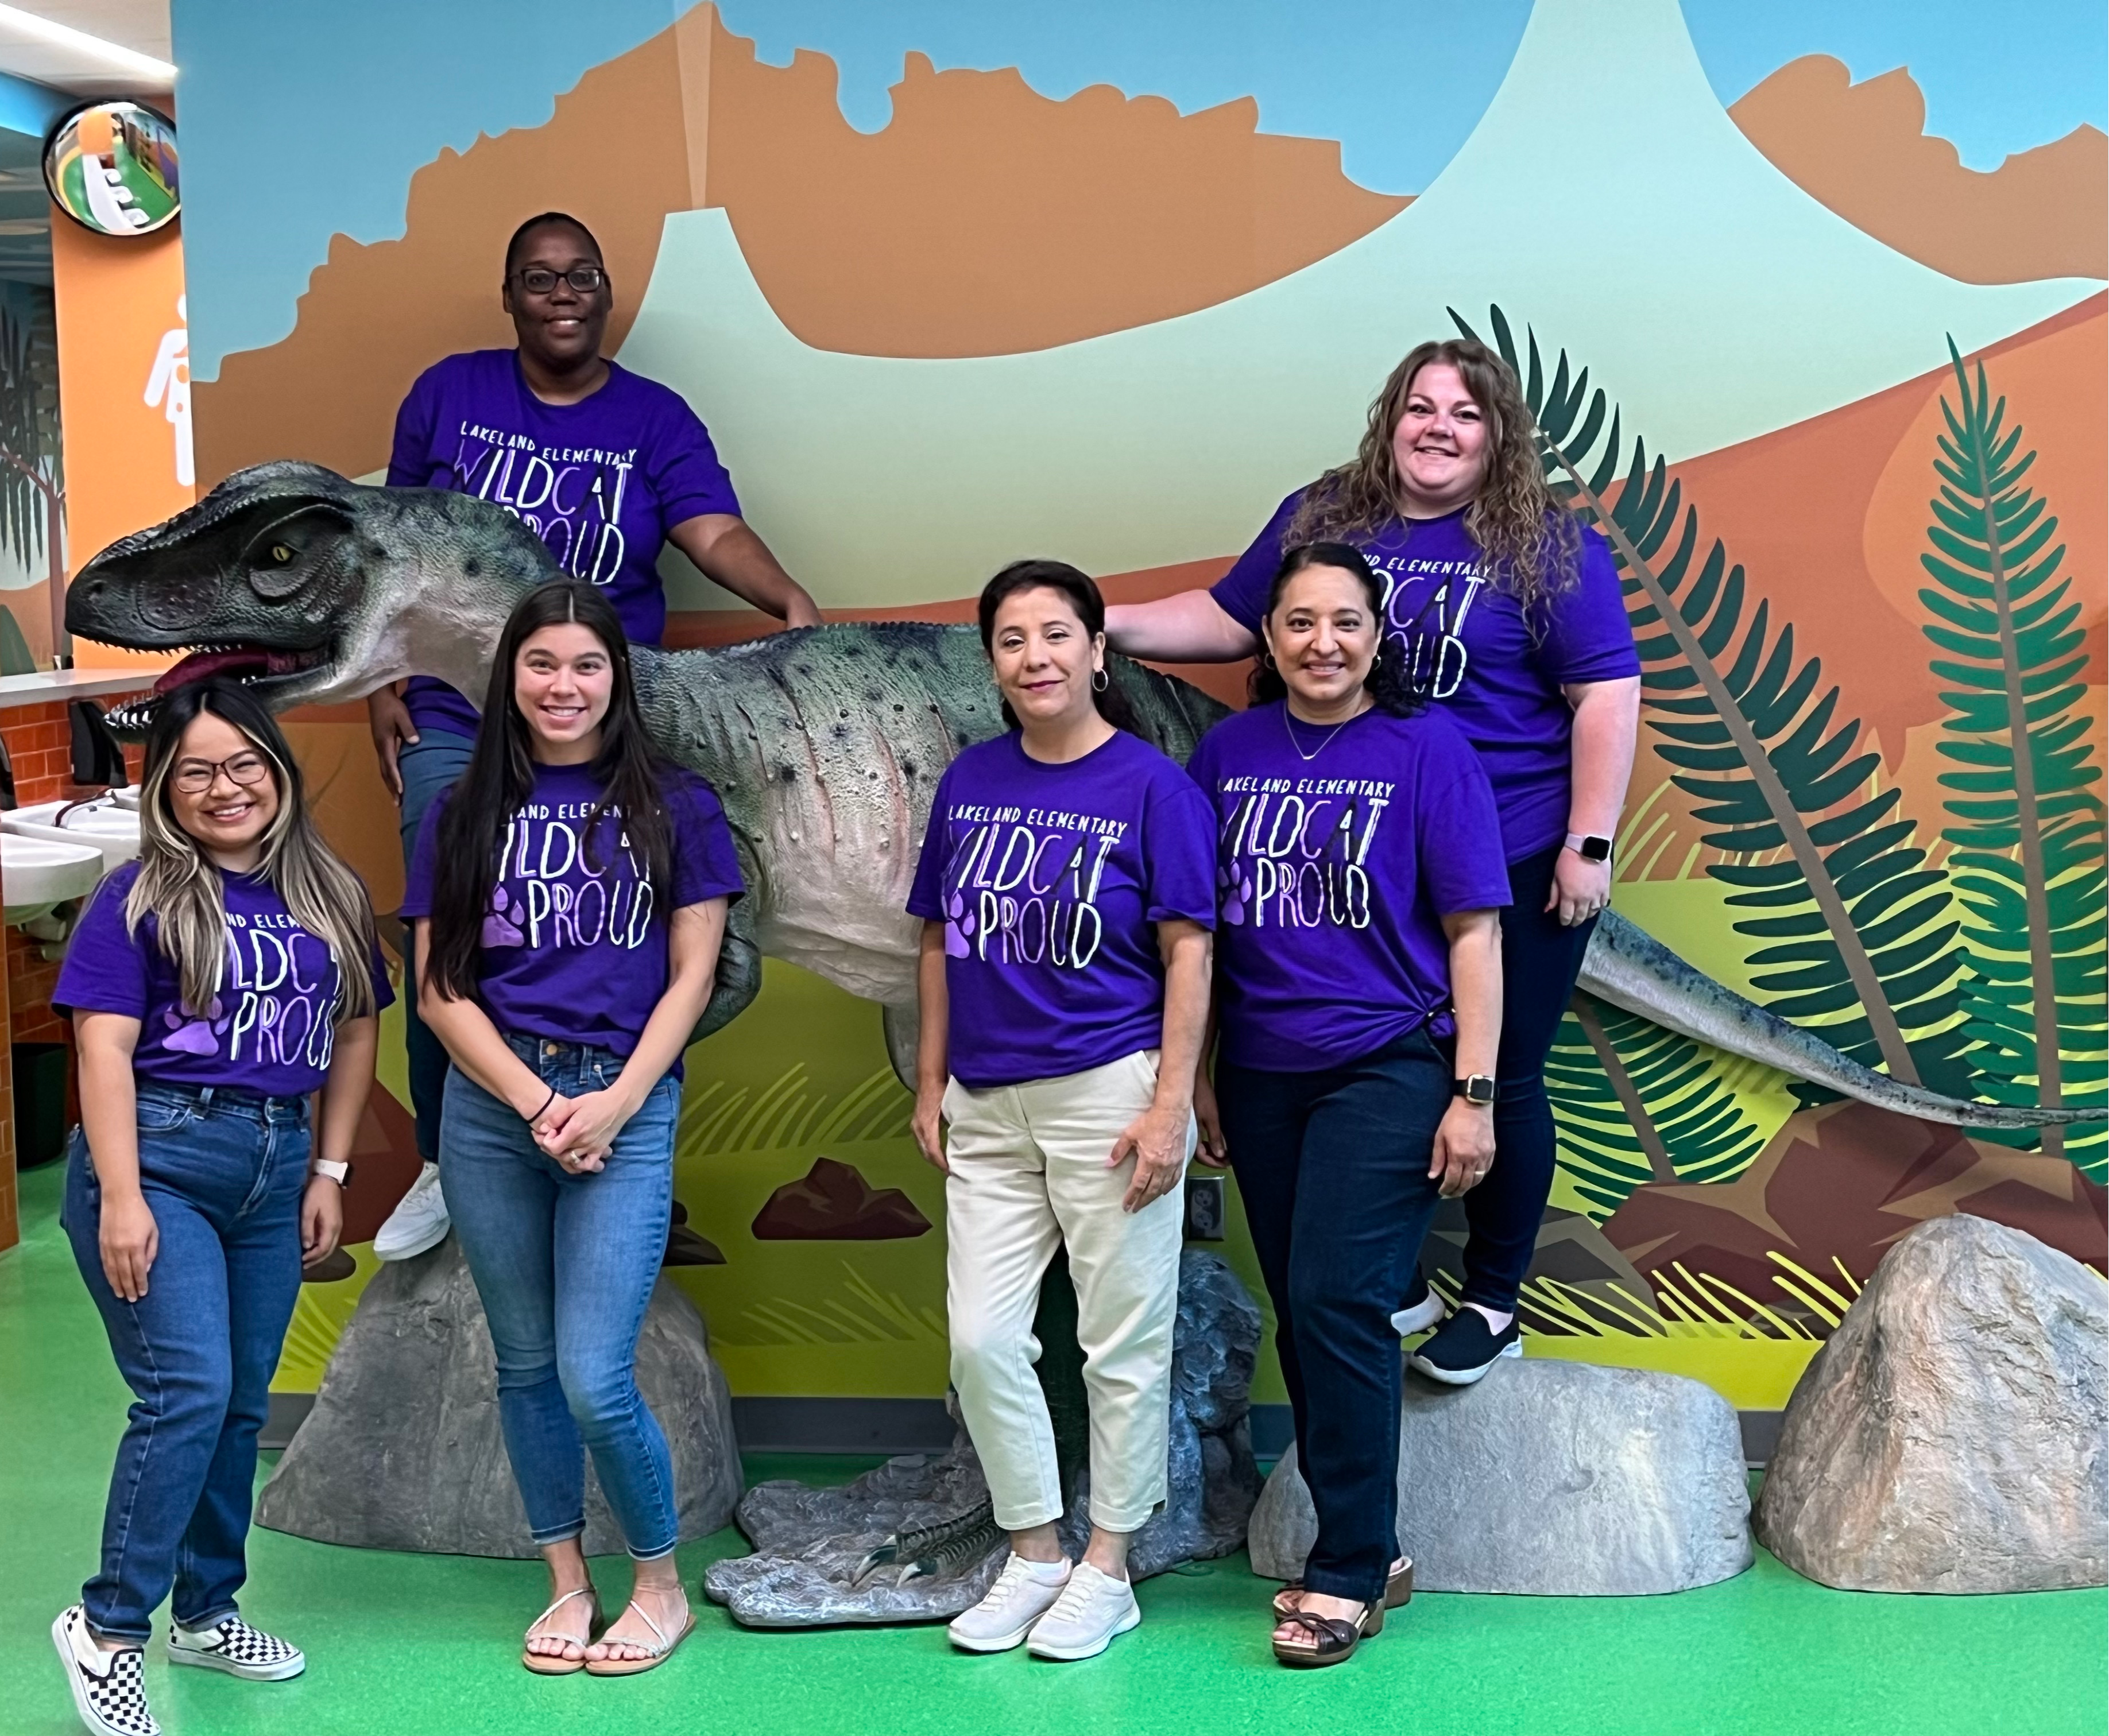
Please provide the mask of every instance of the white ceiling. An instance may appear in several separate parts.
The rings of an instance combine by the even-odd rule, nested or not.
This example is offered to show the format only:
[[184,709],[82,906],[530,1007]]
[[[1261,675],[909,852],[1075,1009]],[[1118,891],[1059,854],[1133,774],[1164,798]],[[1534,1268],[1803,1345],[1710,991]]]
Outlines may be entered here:
[[[0,70],[82,97],[111,94],[149,96],[167,93],[169,83],[124,71],[80,52],[38,40],[0,17]],[[172,58],[169,0],[9,0],[16,8],[166,62]]]

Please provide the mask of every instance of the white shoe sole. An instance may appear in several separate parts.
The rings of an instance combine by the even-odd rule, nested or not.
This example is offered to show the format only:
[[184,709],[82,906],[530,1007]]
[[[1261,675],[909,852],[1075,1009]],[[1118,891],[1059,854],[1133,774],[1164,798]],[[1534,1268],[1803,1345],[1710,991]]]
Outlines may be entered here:
[[1420,1303],[1394,1312],[1391,1316],[1391,1324],[1402,1339],[1438,1326],[1447,1316],[1447,1309],[1441,1298],[1431,1288]]
[[170,1664],[208,1668],[245,1680],[261,1681],[286,1680],[304,1673],[306,1662],[305,1654],[296,1651],[292,1657],[273,1665],[253,1665],[240,1663],[221,1654],[178,1646],[171,1642],[165,1649]]
[[960,1634],[948,1627],[947,1633],[951,1644],[957,1649],[977,1654],[991,1654],[1014,1649],[1025,1642],[1033,1625],[1041,1618],[1037,1615],[1014,1631],[994,1637],[971,1637]]
[[1140,1625],[1141,1620],[1139,1607],[1131,1607],[1122,1618],[1095,1639],[1077,1645],[1066,1646],[1042,1643],[1036,1638],[1028,1639],[1027,1645],[1031,1655],[1051,1661],[1065,1662],[1082,1661],[1099,1655],[1106,1650],[1113,1639],[1130,1631]]
[[1461,1370],[1438,1369],[1416,1353],[1408,1358],[1409,1365],[1420,1373],[1440,1383],[1457,1387],[1470,1386],[1482,1379],[1501,1359],[1522,1357],[1523,1348],[1520,1339],[1503,1347],[1491,1361],[1475,1368]]
[[93,1707],[81,1680],[81,1672],[65,1630],[66,1617],[72,1612],[70,1607],[55,1618],[50,1630],[53,1642],[60,1656],[78,1716],[85,1727],[97,1736],[128,1736],[128,1733],[109,1723]]

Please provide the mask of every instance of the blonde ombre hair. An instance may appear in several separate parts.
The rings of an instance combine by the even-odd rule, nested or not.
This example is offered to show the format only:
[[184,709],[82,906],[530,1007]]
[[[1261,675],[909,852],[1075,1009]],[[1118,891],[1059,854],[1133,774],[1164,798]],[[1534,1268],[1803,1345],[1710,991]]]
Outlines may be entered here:
[[302,777],[287,742],[268,710],[237,684],[211,680],[178,689],[156,701],[149,731],[140,805],[141,847],[138,873],[125,900],[124,917],[129,935],[150,914],[156,919],[159,948],[177,968],[183,1006],[195,1017],[205,1016],[222,986],[229,942],[222,875],[200,844],[175,819],[171,782],[188,726],[208,713],[235,728],[268,764],[279,808],[261,840],[258,873],[273,886],[296,921],[328,946],[339,972],[334,1022],[371,1016],[377,1010],[369,964],[377,942],[374,918],[362,882],[322,838],[308,814]]

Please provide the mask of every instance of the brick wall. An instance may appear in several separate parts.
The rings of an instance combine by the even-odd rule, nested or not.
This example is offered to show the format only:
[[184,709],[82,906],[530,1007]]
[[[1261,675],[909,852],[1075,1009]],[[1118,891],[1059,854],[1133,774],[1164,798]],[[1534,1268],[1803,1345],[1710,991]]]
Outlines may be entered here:
[[[70,728],[65,702],[54,702],[0,709],[0,734],[14,769],[18,805],[25,806],[96,793],[71,782]],[[0,1005],[11,1042],[71,1040],[70,1027],[52,1013],[49,1000],[59,966],[43,960],[37,944],[13,927],[5,929],[5,980],[0,983]],[[19,1238],[11,1048],[0,1045],[0,1250],[14,1246]],[[127,746],[126,764],[135,781],[141,771],[141,749]],[[78,1116],[69,1066],[69,1116]]]

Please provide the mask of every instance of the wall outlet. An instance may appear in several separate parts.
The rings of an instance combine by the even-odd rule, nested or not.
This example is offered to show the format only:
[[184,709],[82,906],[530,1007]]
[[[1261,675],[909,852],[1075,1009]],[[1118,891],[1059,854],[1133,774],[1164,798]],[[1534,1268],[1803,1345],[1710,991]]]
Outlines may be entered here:
[[1185,1237],[1190,1241],[1220,1242],[1225,1239],[1226,1212],[1224,1179],[1220,1176],[1190,1177],[1185,1183]]

